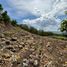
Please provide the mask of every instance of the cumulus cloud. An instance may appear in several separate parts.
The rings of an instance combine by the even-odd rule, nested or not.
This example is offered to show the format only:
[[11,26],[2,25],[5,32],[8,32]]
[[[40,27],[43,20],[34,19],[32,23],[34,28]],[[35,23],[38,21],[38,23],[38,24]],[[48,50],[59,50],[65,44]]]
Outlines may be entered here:
[[[63,18],[62,19],[63,15],[65,19],[67,16],[65,16],[64,11],[67,10],[67,0],[5,0],[12,9],[16,9],[14,13],[12,14],[15,14],[14,17],[15,15],[18,16],[19,19],[20,17],[22,22],[22,23],[30,25],[35,27],[41,29],[48,31],[51,31],[49,30],[53,31],[57,31],[59,27],[60,22]],[[24,19],[23,20],[22,17],[30,16],[29,15],[29,14],[33,16],[36,16],[36,18],[32,19],[32,20],[28,17]],[[10,11],[12,11],[11,9]],[[60,18],[61,16],[61,20]]]

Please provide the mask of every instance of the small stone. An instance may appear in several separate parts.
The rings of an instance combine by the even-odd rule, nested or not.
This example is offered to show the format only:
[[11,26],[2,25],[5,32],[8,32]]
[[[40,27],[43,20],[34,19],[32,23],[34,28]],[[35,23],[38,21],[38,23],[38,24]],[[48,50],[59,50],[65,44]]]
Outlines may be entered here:
[[19,45],[19,48],[22,49],[22,45]]
[[11,46],[6,47],[6,49],[11,50],[14,48],[10,45]]
[[6,39],[5,38],[1,38],[2,41],[6,41]]
[[10,58],[11,56],[7,53],[5,54],[3,54],[2,57],[6,59]]
[[4,60],[0,59],[0,64],[4,64]]
[[24,42],[20,42],[20,45],[24,45]]
[[10,41],[8,39],[5,43],[7,44],[5,45],[9,45],[10,43]]
[[27,59],[23,59],[23,67],[28,67],[29,61]]
[[46,47],[50,47],[51,43],[52,42],[48,42],[46,46]]
[[4,34],[0,34],[0,38],[4,38],[5,37]]
[[33,66],[34,59],[29,59],[29,64],[32,64]]
[[39,63],[38,64],[38,60],[34,60],[34,66],[38,67]]
[[31,48],[30,51],[32,51],[32,52],[36,50],[33,48]]
[[12,37],[11,41],[17,41],[17,37]]
[[53,51],[53,46],[51,46],[51,42],[48,42],[46,46],[48,51],[51,52]]

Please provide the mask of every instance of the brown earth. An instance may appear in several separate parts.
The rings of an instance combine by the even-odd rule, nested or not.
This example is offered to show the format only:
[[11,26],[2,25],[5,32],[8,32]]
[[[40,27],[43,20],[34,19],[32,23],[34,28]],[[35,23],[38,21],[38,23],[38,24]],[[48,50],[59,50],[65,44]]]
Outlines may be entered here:
[[41,36],[33,34],[30,33],[18,27],[14,27],[9,29],[10,28],[5,26],[5,25],[0,23],[0,67],[67,67],[67,41],[55,39],[53,38]]

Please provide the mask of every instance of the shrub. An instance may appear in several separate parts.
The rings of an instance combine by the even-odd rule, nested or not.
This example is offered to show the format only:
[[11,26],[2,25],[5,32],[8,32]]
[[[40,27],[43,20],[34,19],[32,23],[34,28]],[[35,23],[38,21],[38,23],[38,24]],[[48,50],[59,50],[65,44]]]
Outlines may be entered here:
[[17,25],[17,21],[16,20],[12,20],[11,23],[14,27],[15,26]]
[[65,20],[63,20],[61,24],[61,29],[60,27],[61,32],[65,32],[63,31],[67,32],[67,19]]
[[6,11],[2,13],[2,17],[4,22],[10,22],[10,18],[7,14],[7,11]]

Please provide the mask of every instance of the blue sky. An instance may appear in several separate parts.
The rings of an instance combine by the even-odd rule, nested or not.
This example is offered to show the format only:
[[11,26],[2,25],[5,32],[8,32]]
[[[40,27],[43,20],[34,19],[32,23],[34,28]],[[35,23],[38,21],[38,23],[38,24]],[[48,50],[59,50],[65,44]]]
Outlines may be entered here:
[[[7,11],[9,16],[13,19],[16,19],[20,24],[20,22],[23,23],[21,21],[25,19],[29,19],[27,18],[31,19],[34,19],[38,17],[39,16],[36,16],[28,11],[22,9],[22,11],[17,9],[14,5],[13,7],[12,4],[11,5],[10,0],[0,0],[0,2],[2,5],[5,11],[6,10]],[[19,13],[20,13],[20,14],[19,15]]]
[[13,19],[16,19],[19,23],[23,24],[22,23],[33,26],[38,29],[42,29],[46,31],[58,31],[58,29],[60,26],[60,22],[65,18],[67,18],[67,15],[64,14],[64,11],[67,10],[67,0],[0,0],[0,2],[3,6],[4,10],[6,10],[7,11],[9,16]]

